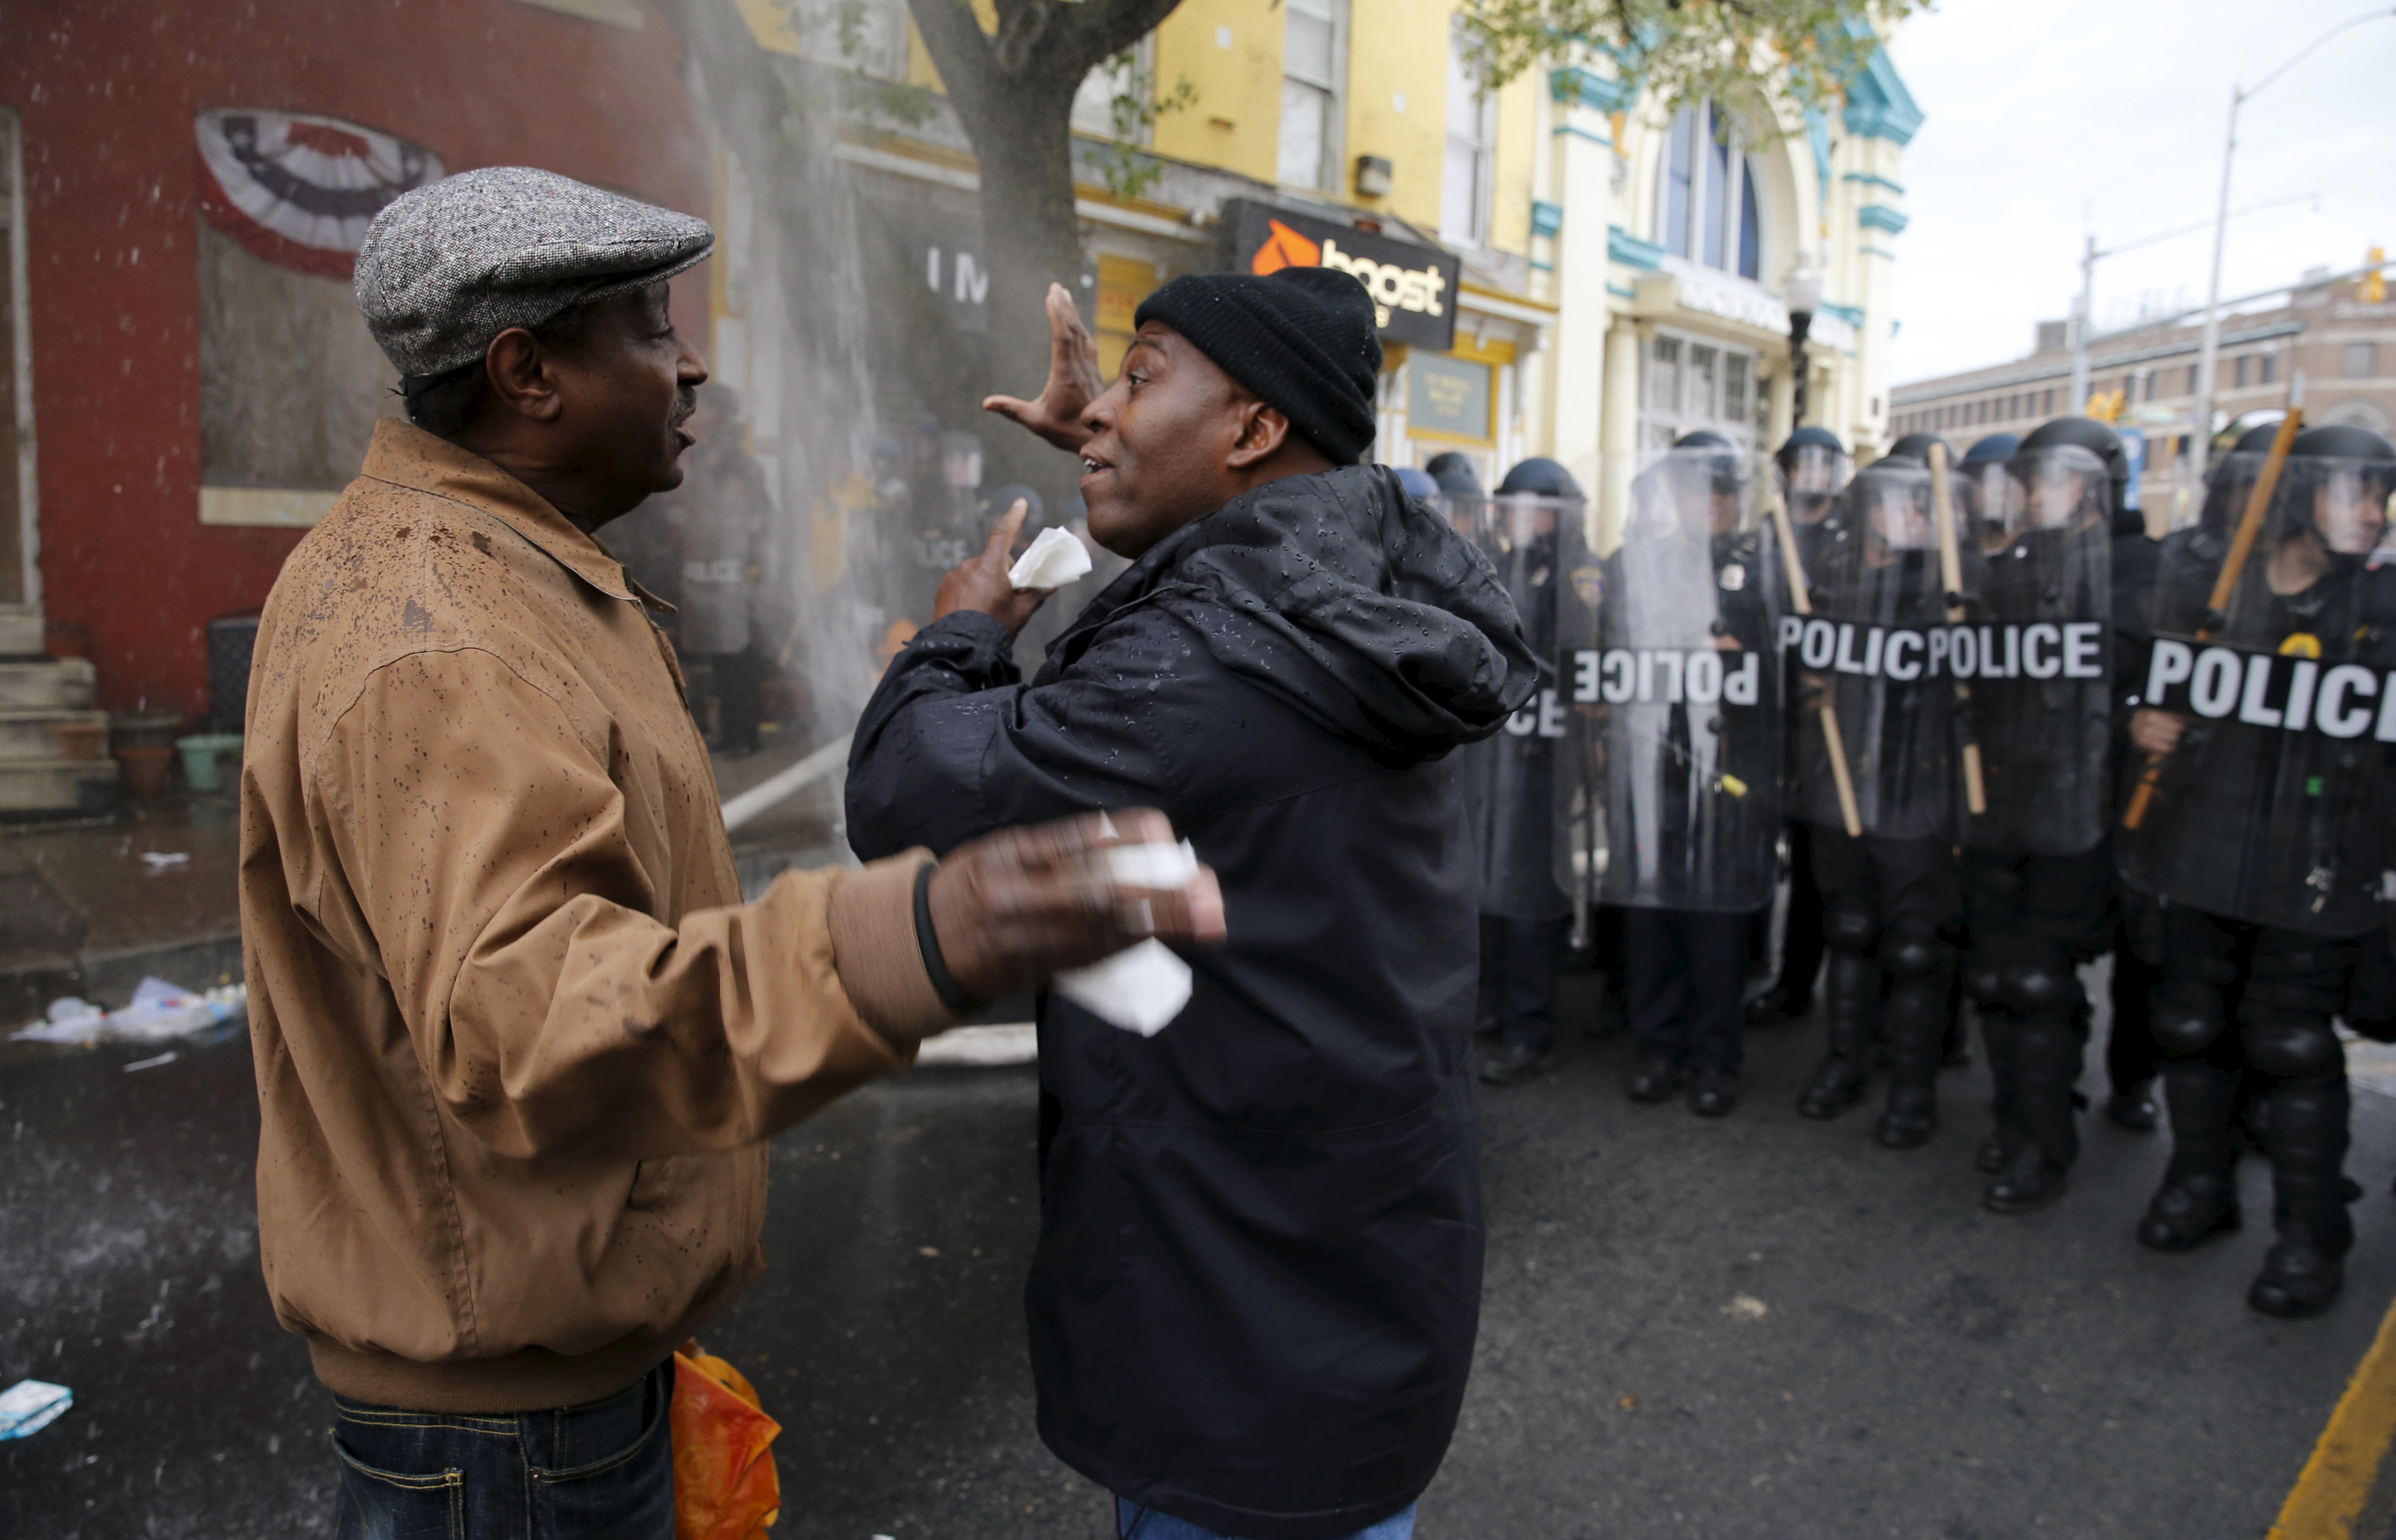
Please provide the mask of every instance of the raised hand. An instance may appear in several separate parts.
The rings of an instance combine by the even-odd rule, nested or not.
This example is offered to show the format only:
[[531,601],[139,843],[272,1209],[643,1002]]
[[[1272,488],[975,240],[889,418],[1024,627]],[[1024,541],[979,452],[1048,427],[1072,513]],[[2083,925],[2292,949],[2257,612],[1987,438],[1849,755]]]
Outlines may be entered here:
[[1051,284],[1045,303],[1051,334],[1052,351],[1049,377],[1039,398],[1030,402],[998,393],[984,398],[983,408],[1013,420],[1060,449],[1075,454],[1094,434],[1081,423],[1081,414],[1105,389],[1093,339],[1083,323],[1070,293],[1061,285]]
[[960,610],[976,610],[998,619],[1013,636],[1018,633],[1049,595],[1049,590],[1015,590],[1008,577],[1013,544],[1027,515],[1027,503],[1018,498],[994,524],[984,550],[944,576],[935,594],[934,619]]
[[1056,972],[1098,961],[1152,935],[1168,943],[1214,944],[1225,937],[1222,899],[1215,873],[1204,865],[1184,889],[1162,890],[1125,885],[1112,881],[1096,853],[1113,845],[1173,841],[1172,826],[1160,811],[1135,809],[1079,816],[1032,827],[1002,830],[954,849],[935,872],[927,896],[940,955],[960,989],[980,1001],[1037,987]]

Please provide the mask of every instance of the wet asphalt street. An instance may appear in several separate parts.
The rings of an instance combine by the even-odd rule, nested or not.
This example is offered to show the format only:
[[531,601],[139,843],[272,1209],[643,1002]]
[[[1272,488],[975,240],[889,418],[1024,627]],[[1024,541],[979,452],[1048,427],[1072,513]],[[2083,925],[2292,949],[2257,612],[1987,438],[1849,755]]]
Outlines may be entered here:
[[[1802,1122],[1790,1106],[1817,1045],[1806,1025],[1752,1033],[1748,1105],[1723,1124],[1622,1099],[1628,1044],[1567,1037],[1565,1065],[1545,1082],[1486,1096],[1493,1237],[1482,1342],[1462,1429],[1420,1518],[1428,1538],[1601,1536],[2261,1536],[2396,1291],[2396,1101],[2360,1091],[2353,1173],[2366,1187],[2347,1298],[2329,1319],[2293,1325],[2251,1316],[2242,1294],[2263,1252],[2264,1174],[2247,1162],[2248,1231],[2186,1258],[2143,1253],[2129,1231],[2162,1166],[2163,1144],[2094,1122],[2075,1188],[2061,1208],[2022,1220],[1983,1214],[1971,1161],[1986,1094],[1977,1068],[1945,1077],[1950,1125],[1927,1149],[1900,1156],[1873,1147],[1863,1113],[1827,1126]],[[330,1473],[325,1401],[297,1345],[274,1328],[256,1268],[250,1168],[256,1121],[246,1039],[236,1035],[128,1073],[156,1050],[0,1051],[0,1386],[28,1374],[73,1387],[74,1409],[33,1439],[0,1445],[0,1536],[297,1536],[324,1533]],[[1110,1536],[1103,1495],[1050,1458],[1034,1437],[1018,1300],[1033,1229],[1032,1070],[935,1070],[858,1095],[777,1141],[767,1277],[708,1341],[752,1374],[780,1420],[785,1540]],[[1585,1002],[1588,978],[1567,979],[1567,1005]]]

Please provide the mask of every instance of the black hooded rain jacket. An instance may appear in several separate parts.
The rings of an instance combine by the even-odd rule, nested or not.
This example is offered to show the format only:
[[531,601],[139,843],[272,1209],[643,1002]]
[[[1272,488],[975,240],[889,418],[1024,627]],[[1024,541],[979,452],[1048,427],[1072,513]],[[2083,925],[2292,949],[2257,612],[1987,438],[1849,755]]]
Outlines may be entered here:
[[1001,826],[1134,804],[1160,807],[1220,877],[1230,934],[1224,947],[1191,952],[1195,993],[1179,1018],[1151,1039],[1115,1029],[1053,992],[1040,1002],[1042,1232],[1027,1292],[1042,1437],[1066,1463],[1121,1495],[1198,1524],[1262,1540],[1320,1540],[1368,1526],[1413,1503],[1436,1473],[1457,1420],[1476,1334],[1484,1236],[1469,1048],[1477,965],[1476,866],[1449,750],[1491,735],[1535,690],[1538,670],[1488,563],[1380,467],[1353,467],[1271,482],[1168,537],[1095,598],[1024,686],[1000,625],[972,611],[934,621],[895,659],[857,727],[847,790],[850,841],[866,857],[921,843],[940,851]]

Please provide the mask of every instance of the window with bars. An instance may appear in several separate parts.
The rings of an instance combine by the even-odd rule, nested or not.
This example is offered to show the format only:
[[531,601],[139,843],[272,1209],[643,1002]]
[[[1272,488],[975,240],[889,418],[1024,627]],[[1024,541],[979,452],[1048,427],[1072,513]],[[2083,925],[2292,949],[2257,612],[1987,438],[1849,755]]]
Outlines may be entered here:
[[1277,175],[1283,185],[1329,192],[1340,191],[1340,108],[1345,72],[1346,0],[1286,0],[1283,91]]
[[1741,142],[1735,122],[1710,101],[1680,110],[1670,126],[1657,198],[1657,239],[1669,252],[1709,267],[1752,280],[1761,277],[1763,233],[1753,166]]

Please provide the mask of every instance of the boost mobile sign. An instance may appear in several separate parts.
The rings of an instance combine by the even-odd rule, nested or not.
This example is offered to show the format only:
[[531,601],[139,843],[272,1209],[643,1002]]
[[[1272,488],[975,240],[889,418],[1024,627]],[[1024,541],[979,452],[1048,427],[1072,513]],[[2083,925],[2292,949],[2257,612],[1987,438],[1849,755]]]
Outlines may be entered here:
[[2354,663],[2324,664],[2317,659],[2161,636],[2154,641],[2144,697],[2146,705],[2210,720],[2232,719],[2251,725],[2288,732],[2316,732],[2335,739],[2353,739],[2368,734],[2378,742],[2396,742],[2396,675]]
[[1446,352],[1454,346],[1456,293],[1460,272],[1459,259],[1443,250],[1394,240],[1342,224],[1245,200],[1229,200],[1224,206],[1223,220],[1232,232],[1231,265],[1234,271],[1268,274],[1286,267],[1316,266],[1348,272],[1358,278],[1373,299],[1381,339]]
[[1807,670],[1886,678],[1902,683],[1926,678],[2000,680],[2093,680],[2105,678],[2107,625],[2097,621],[1956,625],[1913,630],[1791,615],[1780,618],[1781,647]]

